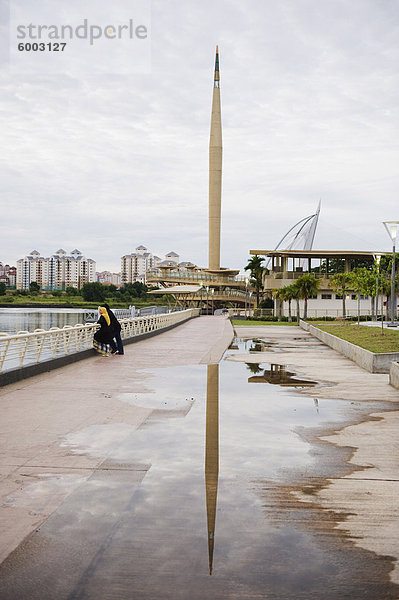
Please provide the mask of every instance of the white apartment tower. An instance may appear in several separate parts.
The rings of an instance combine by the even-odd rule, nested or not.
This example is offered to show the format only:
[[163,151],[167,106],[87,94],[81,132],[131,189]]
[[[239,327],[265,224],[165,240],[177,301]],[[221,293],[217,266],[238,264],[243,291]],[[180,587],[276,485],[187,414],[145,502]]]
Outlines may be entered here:
[[141,245],[137,247],[135,253],[123,256],[121,259],[121,284],[130,283],[137,281],[145,282],[146,272],[156,266],[160,259],[148,251],[147,248]]
[[34,250],[28,255],[22,258],[17,261],[17,280],[16,285],[17,289],[29,289],[30,283],[37,282],[43,290],[64,289],[69,286],[80,289],[84,283],[96,281],[96,265],[95,261],[82,255],[80,251],[76,249],[68,256],[64,249],[60,249],[55,254],[48,258],[42,257],[38,251]]

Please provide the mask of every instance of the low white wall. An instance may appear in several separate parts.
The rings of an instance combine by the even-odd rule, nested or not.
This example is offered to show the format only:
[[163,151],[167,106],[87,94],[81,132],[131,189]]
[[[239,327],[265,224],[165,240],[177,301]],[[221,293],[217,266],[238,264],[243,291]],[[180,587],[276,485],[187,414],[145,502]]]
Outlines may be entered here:
[[392,361],[399,361],[399,353],[373,353],[360,347],[319,329],[311,325],[307,322],[300,320],[300,326],[324,343],[353,361],[364,369],[372,373],[389,373]]
[[390,374],[389,381],[392,386],[398,389],[399,389],[399,362],[395,362],[393,361],[390,366]]

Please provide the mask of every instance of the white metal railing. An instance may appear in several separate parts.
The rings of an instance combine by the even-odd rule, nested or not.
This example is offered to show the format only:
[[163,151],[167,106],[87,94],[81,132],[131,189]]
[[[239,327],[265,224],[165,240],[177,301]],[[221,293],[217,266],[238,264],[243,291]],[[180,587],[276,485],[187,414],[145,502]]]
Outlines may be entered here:
[[208,282],[206,281],[214,282],[223,281],[235,283],[245,283],[246,278],[241,276],[236,276],[225,274],[222,272],[216,274],[206,271],[183,269],[173,269],[166,271],[159,268],[150,269],[146,274],[146,278],[149,280],[156,279],[168,281],[169,280],[175,281],[176,279],[194,281],[201,282],[199,281]]
[[[0,332],[0,373],[76,353],[93,347],[93,336],[98,327],[96,323],[67,325],[62,328],[54,327],[48,330],[37,329],[33,332],[20,331],[12,335]],[[159,330],[186,320],[194,316],[198,316],[200,309],[194,308],[165,314],[136,317],[120,320],[122,339],[126,339],[139,335]]]
[[[148,306],[141,308],[136,308],[135,306],[131,306],[127,309],[111,309],[118,320],[135,317],[166,313],[178,311],[183,309],[180,307],[176,307],[170,308],[166,306],[159,306],[156,305],[152,306]],[[99,319],[98,309],[85,309],[84,312],[84,319],[85,323],[90,322],[95,322]]]

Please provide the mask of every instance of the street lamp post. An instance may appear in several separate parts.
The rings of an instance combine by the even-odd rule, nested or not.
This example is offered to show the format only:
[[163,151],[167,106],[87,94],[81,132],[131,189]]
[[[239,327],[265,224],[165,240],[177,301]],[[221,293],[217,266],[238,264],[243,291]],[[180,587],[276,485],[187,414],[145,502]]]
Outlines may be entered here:
[[396,327],[398,323],[395,323],[396,313],[396,305],[395,282],[395,250],[396,238],[398,230],[399,225],[399,221],[388,221],[383,223],[392,241],[393,245],[392,267],[391,276],[391,321],[388,325],[388,327]]
[[212,311],[212,316],[214,313],[214,295],[215,289],[213,288],[211,288],[211,295]]
[[248,278],[245,278],[245,284],[246,288],[245,293],[245,320],[247,317],[247,309],[248,287],[248,282],[249,282]]
[[209,286],[206,286],[206,312],[207,316],[209,314],[208,309],[208,300],[209,290]]
[[376,322],[378,322],[378,310],[379,290],[379,269],[380,265],[381,255],[377,254],[374,258],[375,258],[376,266],[377,267],[376,274],[376,299],[375,312]]

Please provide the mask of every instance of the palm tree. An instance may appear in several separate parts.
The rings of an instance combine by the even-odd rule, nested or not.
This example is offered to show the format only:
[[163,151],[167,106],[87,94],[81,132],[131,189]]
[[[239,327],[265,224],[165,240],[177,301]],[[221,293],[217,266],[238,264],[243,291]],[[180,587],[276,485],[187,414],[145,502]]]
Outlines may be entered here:
[[300,312],[299,305],[300,293],[299,288],[296,282],[290,285],[285,286],[274,291],[273,296],[280,301],[278,308],[279,312],[279,320],[281,320],[281,302],[283,302],[288,301],[289,321],[292,321],[291,306],[291,302],[294,298],[296,301],[297,315],[297,319],[299,322],[299,316]]
[[295,299],[296,300],[297,314],[297,320],[299,323],[299,301],[300,295],[299,288],[296,283],[294,283],[288,286],[286,286],[287,294],[288,307],[289,317],[288,315],[289,321],[292,321],[291,305],[291,301]]
[[300,308],[299,301],[301,297],[299,285],[298,284],[296,280],[294,283],[289,286],[291,291],[290,292],[292,299],[296,299],[296,318],[298,323],[299,323],[300,315]]
[[284,295],[283,300],[288,302],[288,318],[289,322],[292,322],[292,318],[291,303],[293,299],[297,299],[297,313],[299,313],[299,291],[295,283],[290,285],[283,287],[282,290],[284,290]]
[[276,315],[279,321],[281,321],[282,311],[281,312],[282,307],[282,303],[285,299],[285,288],[283,287],[273,291],[273,294],[276,300],[278,301],[276,306],[277,310],[277,315]]
[[253,255],[251,259],[248,260],[248,263],[244,270],[249,270],[250,272],[251,278],[250,282],[256,290],[257,306],[259,306],[259,300],[260,290],[263,289],[263,274],[265,271],[265,267],[262,266],[262,262],[264,262],[264,258],[257,255]]
[[[291,306],[291,301],[296,298],[297,302],[297,312],[299,315],[299,289],[295,282],[294,284],[289,285],[275,290],[274,294],[275,298],[282,302],[288,302],[288,319],[291,323],[292,319]],[[279,306],[279,316],[281,320],[281,303]]]
[[297,279],[296,284],[298,287],[299,293],[299,297],[304,298],[304,313],[303,317],[306,321],[307,317],[307,303],[309,297],[317,295],[318,290],[320,285],[320,280],[316,279],[314,275],[310,273],[306,273]]
[[350,272],[345,272],[341,273],[337,273],[331,277],[330,282],[334,290],[342,296],[343,305],[343,318],[347,317],[346,316],[346,305],[345,307],[346,294],[351,288],[352,277]]

